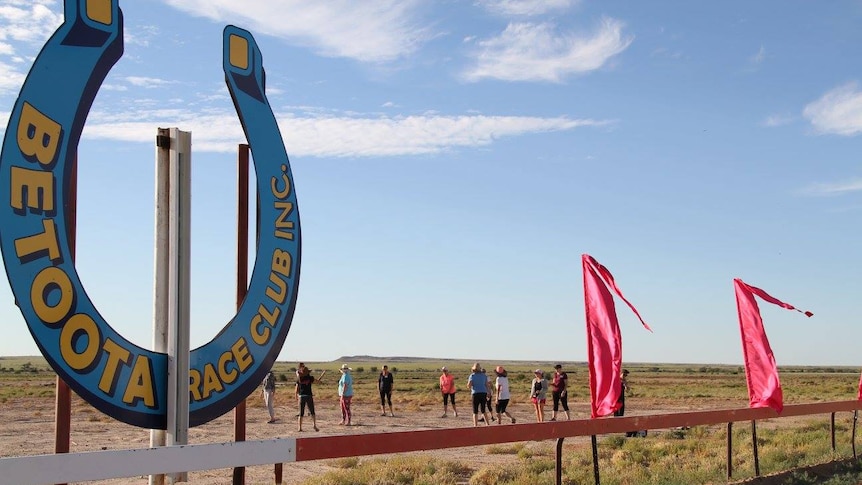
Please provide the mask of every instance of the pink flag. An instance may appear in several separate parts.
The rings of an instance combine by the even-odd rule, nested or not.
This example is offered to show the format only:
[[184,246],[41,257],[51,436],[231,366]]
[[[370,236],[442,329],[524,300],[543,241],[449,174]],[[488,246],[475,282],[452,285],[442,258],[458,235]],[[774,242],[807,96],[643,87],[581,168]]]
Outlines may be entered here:
[[771,296],[762,290],[747,284],[737,278],[734,283],[742,341],[747,382],[751,408],[766,407],[771,407],[779,413],[783,410],[783,396],[774,355],[767,338],[758,306],[754,296],[758,296],[764,300],[786,309],[799,311],[809,317],[814,315],[810,312],[804,312]]
[[860,377],[859,390],[858,388],[857,399],[861,401],[862,401],[862,377]]
[[611,289],[630,307],[646,329],[652,331],[635,308],[622,294],[609,271],[588,254],[582,254],[588,354],[590,371],[591,414],[592,418],[611,415],[620,407],[619,401],[621,390],[622,345],[619,326]]

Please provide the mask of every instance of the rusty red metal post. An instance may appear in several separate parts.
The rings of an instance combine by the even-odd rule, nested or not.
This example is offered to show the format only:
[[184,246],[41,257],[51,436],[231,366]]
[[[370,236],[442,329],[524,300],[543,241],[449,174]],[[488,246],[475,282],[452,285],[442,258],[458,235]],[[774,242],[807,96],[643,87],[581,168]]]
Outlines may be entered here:
[[594,479],[595,485],[600,485],[599,464],[598,460],[597,439],[596,435],[591,435],[592,456],[593,456]]
[[278,485],[282,485],[283,483],[283,464],[281,463],[277,463],[274,468],[275,484]]
[[759,457],[757,439],[756,420],[751,420],[752,437],[753,453],[755,473],[755,477],[759,477],[760,475]]
[[556,446],[556,456],[555,477],[555,481],[556,485],[562,485],[562,454],[563,444],[564,438],[558,438]]
[[733,456],[732,451],[732,441],[733,443],[732,434],[733,422],[728,422],[727,425],[727,478],[730,479],[732,478],[733,470],[733,464],[732,460]]
[[[238,147],[237,172],[238,185],[237,206],[237,254],[236,307],[238,310],[246,296],[248,288],[248,223],[249,145],[241,143]],[[234,425],[235,441],[246,441],[246,400],[242,400],[234,409]],[[245,467],[235,467],[233,471],[233,485],[243,485],[245,481]]]

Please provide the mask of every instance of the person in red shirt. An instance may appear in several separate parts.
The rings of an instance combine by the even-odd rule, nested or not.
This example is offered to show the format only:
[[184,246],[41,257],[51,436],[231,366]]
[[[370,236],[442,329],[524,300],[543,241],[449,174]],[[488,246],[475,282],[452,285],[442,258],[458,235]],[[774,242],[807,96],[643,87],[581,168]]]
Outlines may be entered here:
[[450,374],[446,366],[441,368],[442,373],[439,379],[439,383],[443,399],[444,414],[440,417],[448,417],[448,401],[451,400],[452,408],[455,417],[458,417],[455,402],[455,392],[456,394],[455,380],[454,376]]
[[568,378],[566,373],[562,371],[562,364],[558,364],[554,366],[555,371],[552,382],[553,415],[550,421],[555,421],[558,413],[559,406],[561,403],[566,416],[567,421],[571,419],[567,400],[567,394]]

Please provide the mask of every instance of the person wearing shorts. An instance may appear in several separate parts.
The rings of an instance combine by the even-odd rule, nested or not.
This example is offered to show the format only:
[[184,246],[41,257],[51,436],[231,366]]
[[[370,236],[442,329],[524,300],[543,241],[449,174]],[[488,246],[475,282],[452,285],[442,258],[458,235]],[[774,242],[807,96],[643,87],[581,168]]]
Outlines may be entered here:
[[566,416],[567,421],[571,419],[567,400],[567,374],[562,371],[562,364],[555,364],[555,371],[551,385],[552,387],[552,391],[553,413],[550,421],[556,421],[557,415],[561,404]]
[[442,416],[444,418],[448,416],[448,401],[451,401],[454,416],[457,417],[457,413],[455,401],[456,388],[454,376],[448,371],[447,367],[442,367],[441,369],[442,373],[439,379],[439,383],[442,395],[444,412]]
[[544,377],[543,371],[539,369],[534,370],[535,377],[531,384],[531,402],[533,403],[536,415],[537,422],[544,422],[544,407],[546,403],[546,395],[548,387],[548,382]]
[[[296,396],[299,401],[300,411],[298,417],[298,431],[302,431],[303,418],[307,407],[309,415],[313,421],[313,429],[318,432],[319,430],[316,424],[316,419],[312,387],[315,381],[314,376],[310,375],[310,370],[303,366],[300,370],[300,376],[296,379],[295,392]],[[323,376],[321,373],[320,379],[317,380],[319,383]]]
[[474,427],[478,427],[480,409],[486,425],[491,425],[489,413],[486,407],[487,401],[488,383],[487,376],[481,372],[482,368],[480,363],[476,362],[471,369],[471,374],[468,378],[467,385],[471,392],[473,412],[473,421]]
[[496,401],[495,410],[498,424],[502,424],[502,415],[505,415],[510,418],[512,424],[516,424],[516,419],[506,410],[510,399],[510,390],[507,375],[507,371],[501,366],[497,366],[495,370],[496,376],[495,384],[496,390]]

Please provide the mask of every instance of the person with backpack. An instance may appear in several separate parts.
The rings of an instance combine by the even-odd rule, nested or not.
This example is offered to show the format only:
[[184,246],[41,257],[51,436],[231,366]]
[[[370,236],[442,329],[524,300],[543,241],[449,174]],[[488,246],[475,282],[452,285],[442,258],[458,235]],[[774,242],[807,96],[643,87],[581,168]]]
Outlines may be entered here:
[[533,403],[536,415],[537,422],[544,422],[544,407],[546,403],[546,396],[548,388],[548,381],[544,377],[543,370],[537,369],[534,371],[535,377],[531,384],[531,402]]
[[264,378],[262,383],[263,387],[262,392],[265,404],[270,417],[269,424],[273,423],[277,421],[275,417],[274,403],[276,380],[274,373],[270,370]]

